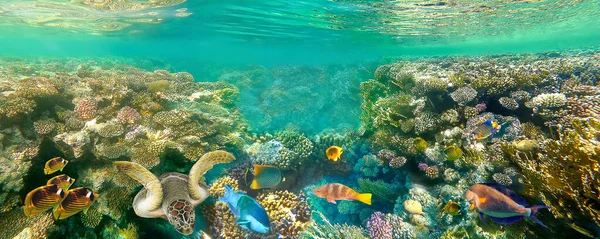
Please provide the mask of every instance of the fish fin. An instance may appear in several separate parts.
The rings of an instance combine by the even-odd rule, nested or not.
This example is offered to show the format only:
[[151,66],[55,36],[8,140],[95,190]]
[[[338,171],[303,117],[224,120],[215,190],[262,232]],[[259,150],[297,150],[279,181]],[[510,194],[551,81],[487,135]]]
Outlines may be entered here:
[[260,189],[261,189],[261,188],[256,179],[252,180],[252,182],[250,186],[250,188],[255,190]]
[[537,219],[536,215],[540,209],[548,209],[549,207],[545,205],[537,205],[530,207],[531,211],[531,212],[528,218],[540,225],[552,231],[551,229],[546,226],[543,222],[538,219]]
[[481,221],[485,224],[483,225],[486,225],[484,214],[481,212],[479,212],[480,217]]
[[229,185],[227,183],[224,187],[225,191],[223,196],[218,199],[220,201],[224,202],[228,202],[228,199],[233,192]]
[[327,200],[330,204],[331,203],[336,204],[336,200],[332,197],[329,197],[328,195]]
[[254,169],[254,175],[256,175],[260,174],[261,171],[267,168],[270,168],[270,166],[264,165],[259,165],[255,164],[253,165]]
[[236,222],[237,224],[243,228],[248,229],[250,229],[249,224],[250,226],[250,221],[248,220],[238,219]]
[[363,194],[358,194],[356,197],[357,200],[364,203],[368,205],[371,205],[372,194],[370,193],[365,193]]
[[523,219],[525,217],[521,216],[513,216],[515,217],[500,218],[494,217],[490,217],[491,220],[497,223],[506,225],[514,223],[519,221]]

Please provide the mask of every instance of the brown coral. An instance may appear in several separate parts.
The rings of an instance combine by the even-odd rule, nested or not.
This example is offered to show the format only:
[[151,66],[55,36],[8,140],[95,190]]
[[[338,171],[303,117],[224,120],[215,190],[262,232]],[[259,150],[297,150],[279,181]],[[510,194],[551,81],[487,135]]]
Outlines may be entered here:
[[98,113],[97,104],[94,100],[88,99],[81,99],[75,108],[75,112],[78,118],[82,120],[90,120],[96,117],[97,113]]
[[140,121],[141,115],[134,109],[128,106],[126,106],[122,108],[117,112],[117,120],[122,123],[127,124],[134,124]]

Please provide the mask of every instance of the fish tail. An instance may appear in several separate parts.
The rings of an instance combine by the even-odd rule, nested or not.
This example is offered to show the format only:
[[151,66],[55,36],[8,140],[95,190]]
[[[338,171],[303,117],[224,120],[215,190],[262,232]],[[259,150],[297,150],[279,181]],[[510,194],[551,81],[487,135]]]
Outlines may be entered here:
[[233,191],[227,183],[224,187],[225,190],[224,195],[223,197],[219,198],[219,201],[228,202],[229,197],[232,195],[233,195]]
[[356,201],[357,200],[364,203],[368,205],[371,205],[372,194],[370,193],[366,193],[362,194],[358,194],[356,197]]
[[548,209],[549,207],[545,205],[536,205],[529,208],[530,210],[530,215],[528,216],[531,220],[544,227],[551,230],[551,229],[547,227],[544,223],[537,218],[536,215],[539,211],[541,209]]

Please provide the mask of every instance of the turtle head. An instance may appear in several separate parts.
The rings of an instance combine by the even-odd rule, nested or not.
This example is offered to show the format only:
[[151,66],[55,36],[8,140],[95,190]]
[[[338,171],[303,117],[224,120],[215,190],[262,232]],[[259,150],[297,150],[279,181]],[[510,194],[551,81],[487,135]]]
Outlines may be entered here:
[[195,213],[194,206],[187,200],[183,199],[179,199],[172,202],[167,208],[166,215],[168,220],[175,228],[178,232],[184,235],[188,235],[192,234],[194,230],[195,220]]

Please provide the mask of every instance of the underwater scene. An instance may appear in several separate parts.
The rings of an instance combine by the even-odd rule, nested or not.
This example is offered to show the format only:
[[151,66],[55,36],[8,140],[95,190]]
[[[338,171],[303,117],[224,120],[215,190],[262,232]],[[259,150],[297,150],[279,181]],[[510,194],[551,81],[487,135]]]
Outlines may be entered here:
[[147,238],[176,239],[425,239],[600,238],[600,0],[260,0],[1,0],[0,9],[0,239],[143,239]]

